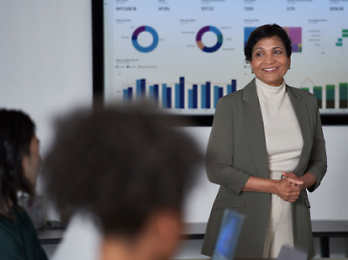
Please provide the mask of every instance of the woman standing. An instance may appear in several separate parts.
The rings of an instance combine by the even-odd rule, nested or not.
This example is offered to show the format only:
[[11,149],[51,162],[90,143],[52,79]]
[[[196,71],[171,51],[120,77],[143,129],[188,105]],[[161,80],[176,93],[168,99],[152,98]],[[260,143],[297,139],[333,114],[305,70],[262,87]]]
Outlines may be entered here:
[[26,193],[33,198],[37,176],[41,162],[41,158],[39,152],[39,142],[35,134],[35,126],[29,116],[20,111],[1,109],[0,112],[0,242],[0,259],[42,260],[46,260],[47,256],[42,248],[33,224],[25,210],[18,205],[17,193],[21,191]]
[[245,48],[245,55],[256,78],[241,90],[221,98],[218,103],[214,117],[214,121],[208,145],[206,167],[209,180],[214,183],[219,184],[220,188],[214,203],[208,223],[202,250],[203,254],[211,256],[215,245],[224,209],[229,208],[246,216],[237,247],[235,257],[240,258],[276,258],[283,244],[306,251],[309,257],[313,257],[314,253],[309,204],[306,190],[313,192],[319,185],[327,169],[325,145],[316,98],[311,94],[302,90],[288,86],[283,78],[291,64],[291,40],[284,29],[274,24],[261,26],[251,33]]

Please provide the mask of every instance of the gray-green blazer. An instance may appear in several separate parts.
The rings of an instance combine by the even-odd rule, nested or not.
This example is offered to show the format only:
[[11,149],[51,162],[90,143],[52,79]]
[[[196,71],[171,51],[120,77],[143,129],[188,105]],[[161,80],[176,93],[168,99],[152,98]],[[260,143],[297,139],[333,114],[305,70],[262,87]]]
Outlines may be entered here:
[[[245,215],[245,219],[235,254],[235,258],[262,258],[263,254],[264,242],[271,204],[271,193],[245,192],[241,191],[250,176],[269,178],[269,172],[264,130],[260,106],[256,90],[255,80],[252,80],[245,88],[221,98],[218,103],[208,144],[206,158],[206,168],[208,177],[211,182],[219,184],[220,188],[211,211],[202,248],[202,254],[211,256],[215,245],[224,209],[228,208]],[[293,106],[300,126],[304,142],[299,162],[294,172],[297,176],[301,176],[308,171],[316,176],[316,183],[308,189],[311,193],[319,186],[327,168],[325,144],[316,97],[310,93],[286,85],[286,90]],[[314,252],[310,214],[309,210],[310,206],[306,190],[302,190],[297,201],[292,204],[294,246],[307,252],[309,257],[314,257]]]

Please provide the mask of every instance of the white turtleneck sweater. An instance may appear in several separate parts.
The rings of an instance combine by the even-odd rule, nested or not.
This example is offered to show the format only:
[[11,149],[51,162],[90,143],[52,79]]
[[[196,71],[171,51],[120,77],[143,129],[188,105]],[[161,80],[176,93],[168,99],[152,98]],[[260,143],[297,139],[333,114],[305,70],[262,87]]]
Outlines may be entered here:
[[283,82],[280,86],[276,87],[270,86],[264,83],[260,80],[256,78],[257,93],[260,103],[265,135],[269,169],[270,171],[293,172],[297,166],[303,145],[303,139],[298,121],[289,97],[286,91],[286,84],[284,79]]

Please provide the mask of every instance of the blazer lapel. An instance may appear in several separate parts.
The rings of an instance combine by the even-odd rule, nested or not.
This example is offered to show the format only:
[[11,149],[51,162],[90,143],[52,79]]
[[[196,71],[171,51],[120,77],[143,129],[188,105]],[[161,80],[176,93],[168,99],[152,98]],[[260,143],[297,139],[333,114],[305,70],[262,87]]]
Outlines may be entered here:
[[258,172],[258,176],[264,178],[269,178],[268,162],[266,146],[264,128],[260,106],[256,90],[255,78],[243,89],[243,110],[244,118],[246,126],[246,130],[249,142],[250,149]]
[[302,100],[302,96],[293,91],[288,85],[287,87],[287,91],[295,112],[297,118],[300,126],[303,139],[304,143],[299,162],[294,172],[295,174],[299,175],[303,175],[304,171],[309,159],[310,155],[312,139],[310,126],[310,122],[308,113],[307,106]]

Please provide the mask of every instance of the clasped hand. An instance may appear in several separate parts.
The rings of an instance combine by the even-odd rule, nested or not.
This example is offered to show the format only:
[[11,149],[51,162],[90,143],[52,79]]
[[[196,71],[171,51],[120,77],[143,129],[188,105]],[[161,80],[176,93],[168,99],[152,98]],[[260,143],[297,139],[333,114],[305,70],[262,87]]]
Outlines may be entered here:
[[290,202],[295,202],[299,196],[301,188],[300,185],[304,184],[303,183],[298,176],[293,173],[287,173],[283,172],[283,176],[286,177],[276,181],[276,195],[277,195],[284,200]]

